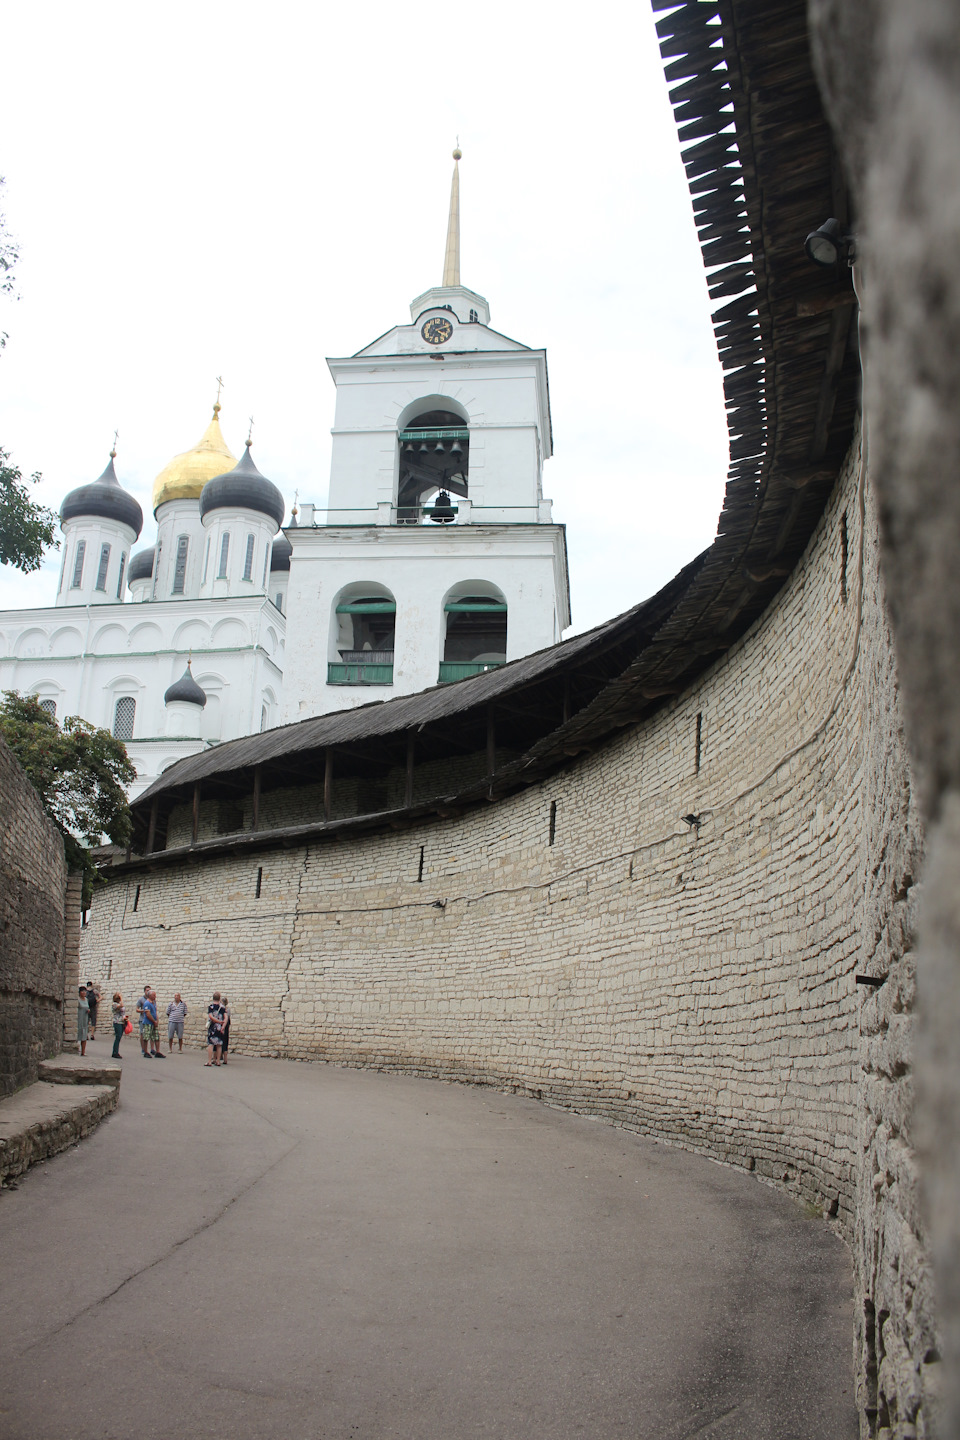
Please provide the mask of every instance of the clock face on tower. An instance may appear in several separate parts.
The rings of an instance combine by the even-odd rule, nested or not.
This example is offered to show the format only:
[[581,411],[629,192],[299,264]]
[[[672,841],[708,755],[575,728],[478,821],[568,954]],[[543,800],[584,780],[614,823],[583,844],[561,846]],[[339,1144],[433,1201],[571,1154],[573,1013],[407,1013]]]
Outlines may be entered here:
[[449,320],[443,317],[433,317],[425,322],[421,329],[422,338],[431,345],[439,345],[448,341],[453,333],[453,326]]

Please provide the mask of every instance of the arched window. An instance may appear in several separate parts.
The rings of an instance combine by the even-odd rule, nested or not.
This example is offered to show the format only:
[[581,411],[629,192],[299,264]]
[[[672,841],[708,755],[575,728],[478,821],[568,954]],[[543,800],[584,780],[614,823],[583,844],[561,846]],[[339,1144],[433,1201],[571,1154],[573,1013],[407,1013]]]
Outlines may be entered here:
[[97,579],[95,587],[97,591],[105,592],[111,549],[109,544],[103,543],[101,549]]
[[396,604],[392,595],[378,586],[379,593],[353,585],[342,593],[335,609],[335,651],[338,658],[328,663],[328,684],[389,685],[393,683],[394,646]]
[[469,430],[462,416],[447,410],[426,409],[403,422],[399,432],[400,456],[397,507],[397,524],[430,523],[435,520],[444,523],[455,517],[447,513],[450,506],[441,504],[442,514],[435,514],[436,505],[424,506],[424,497],[439,493],[468,497]]
[[115,738],[125,741],[132,739],[136,712],[136,699],[129,696],[121,696],[116,702],[114,713],[113,734]]
[[71,588],[81,588],[83,572],[86,543],[82,538],[78,542],[75,554],[74,570],[72,584]]
[[172,589],[172,595],[183,595],[185,591],[185,582],[189,543],[189,536],[180,534],[177,541],[177,548]]
[[39,701],[40,708],[51,718],[55,720],[57,710],[56,701],[51,698],[44,698]]
[[444,652],[439,675],[439,683],[448,683],[506,664],[507,629],[507,604],[501,592],[491,585],[483,585],[483,593],[478,593],[480,586],[476,584],[469,588],[461,586],[449,595],[445,603],[445,629]]

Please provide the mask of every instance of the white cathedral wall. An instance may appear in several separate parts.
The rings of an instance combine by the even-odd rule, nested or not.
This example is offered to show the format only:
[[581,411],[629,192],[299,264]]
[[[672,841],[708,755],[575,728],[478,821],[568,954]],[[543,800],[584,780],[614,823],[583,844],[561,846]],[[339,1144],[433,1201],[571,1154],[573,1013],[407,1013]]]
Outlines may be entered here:
[[[410,307],[411,318],[415,324],[426,311],[441,307],[452,310],[461,323],[469,324],[471,312],[476,315],[479,323],[471,323],[471,329],[480,332],[486,344],[486,327],[489,323],[489,305],[484,297],[463,286],[443,286],[431,288],[414,299]],[[458,338],[462,344],[463,337],[458,334]],[[400,327],[404,331],[411,327]]]
[[[302,528],[288,532],[293,545],[287,623],[292,642],[286,659],[281,723],[414,692],[437,685],[445,632],[444,602],[451,589],[473,582],[500,590],[508,604],[507,655],[511,660],[554,644],[567,613],[562,527],[525,525],[493,528],[474,526],[374,527],[359,531],[330,527]],[[397,602],[393,686],[344,686],[327,684],[327,663],[338,661],[336,606],[346,585],[356,597],[367,584],[374,593],[385,589]]]
[[337,384],[337,403],[333,439],[329,501],[331,523],[370,523],[372,517],[354,512],[373,511],[381,501],[395,501],[399,454],[397,435],[401,419],[407,424],[422,404],[426,411],[453,402],[450,408],[463,413],[471,433],[468,487],[472,502],[502,505],[535,505],[539,488],[541,455],[549,451],[549,437],[537,436],[547,414],[542,352],[512,352],[501,357],[453,357],[443,360],[443,369],[429,356],[419,356],[371,374],[369,368],[357,368],[355,362],[330,362]]
[[[63,526],[62,555],[58,587],[54,603],[59,607],[75,606],[79,604],[104,605],[116,603],[121,561],[124,560],[124,576],[136,538],[135,531],[127,525],[95,516],[85,516],[67,521]],[[101,553],[104,544],[110,547],[103,587],[98,590],[97,583],[100,578]],[[85,545],[79,585],[75,585],[77,553],[80,542]]]
[[289,583],[289,570],[279,570],[270,572],[268,582],[268,595],[270,600],[280,613],[285,614],[287,609],[287,595]]
[[[285,617],[259,593],[251,597],[210,600],[171,600],[140,604],[89,605],[0,612],[0,690],[15,690],[55,702],[58,721],[77,714],[92,724],[112,730],[117,700],[128,696],[136,701],[133,739],[126,744],[139,775],[130,792],[135,797],[169,764],[210,744],[259,731],[263,704],[267,703],[269,724],[276,723],[282,693]],[[192,652],[194,677],[209,696],[201,720],[201,739],[168,736],[163,694],[182,673]]]
[[199,595],[205,537],[200,515],[198,499],[181,499],[167,502],[159,507],[156,513],[158,529],[153,584],[148,593],[157,601],[172,598],[179,538],[185,536],[188,542],[186,567],[182,598],[195,598]]
[[[199,592],[201,598],[244,598],[265,593],[273,540],[278,528],[271,518],[257,512],[231,507],[225,507],[208,513],[204,520],[203,562]],[[253,536],[254,543],[249,578],[245,578],[248,536]],[[225,567],[221,566],[223,536],[229,536]]]
[[[360,356],[373,358],[398,354],[422,354],[426,351],[434,353],[434,347],[427,347],[420,334],[421,327],[430,313],[437,313],[440,307],[430,306],[418,312],[416,324],[396,327],[375,340],[358,352]],[[466,351],[491,352],[524,350],[528,348],[518,341],[482,324],[466,322],[467,309],[461,326],[457,326],[447,346],[439,347],[440,353]]]

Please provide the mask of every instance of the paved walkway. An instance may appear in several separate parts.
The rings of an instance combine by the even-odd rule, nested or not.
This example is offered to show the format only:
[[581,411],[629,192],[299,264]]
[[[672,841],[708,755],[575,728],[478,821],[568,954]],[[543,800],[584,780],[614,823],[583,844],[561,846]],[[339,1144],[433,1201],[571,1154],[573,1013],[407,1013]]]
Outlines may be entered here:
[[0,1432],[6,1440],[116,1440],[215,1436],[243,1440],[608,1440],[853,1440],[850,1273],[847,1253],[826,1227],[747,1175],[528,1100],[484,1090],[330,1067],[236,1058],[226,1070],[206,1072],[196,1051],[144,1063],[128,1040],[119,1110],[80,1146],[32,1170],[0,1203],[3,1297],[0,1313]]

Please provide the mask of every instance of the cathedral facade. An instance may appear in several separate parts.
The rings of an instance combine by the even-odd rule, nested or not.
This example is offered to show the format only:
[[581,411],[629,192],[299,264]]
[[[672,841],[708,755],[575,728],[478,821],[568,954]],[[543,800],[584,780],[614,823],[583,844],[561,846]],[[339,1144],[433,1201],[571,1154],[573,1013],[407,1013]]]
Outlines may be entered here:
[[179,759],[286,722],[466,680],[557,642],[570,621],[565,533],[542,494],[542,466],[553,451],[545,354],[492,330],[487,300],[460,284],[458,150],[452,187],[443,283],[413,300],[410,324],[393,328],[354,355],[328,361],[337,394],[328,507],[305,504],[284,529],[284,496],[253,462],[250,440],[239,463],[223,439],[218,404],[200,441],[161,469],[152,489],[157,543],[135,551],[143,524],[142,508],[118,481],[112,455],[101,477],[70,492],[61,506],[62,560],[53,606],[0,613],[0,689],[32,694],[57,718],[76,715],[123,738],[137,770],[134,797]]

